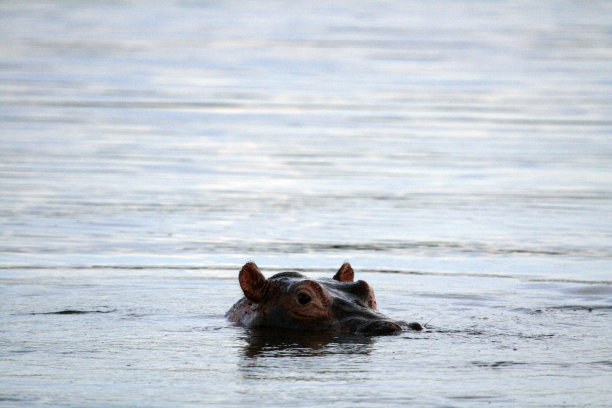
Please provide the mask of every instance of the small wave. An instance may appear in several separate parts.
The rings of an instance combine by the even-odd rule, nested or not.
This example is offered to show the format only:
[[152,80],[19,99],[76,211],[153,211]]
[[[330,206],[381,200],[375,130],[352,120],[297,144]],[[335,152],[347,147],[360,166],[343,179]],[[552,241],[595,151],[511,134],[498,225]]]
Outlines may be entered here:
[[612,310],[612,305],[562,305],[556,306],[547,307],[547,309],[552,310],[557,310],[578,311],[584,311],[591,312],[597,310]]
[[495,297],[469,294],[451,293],[418,293],[414,295],[416,296],[429,298],[440,299],[454,299],[474,301],[491,301],[496,299]]
[[35,401],[35,399],[14,395],[0,395],[0,402],[10,402],[17,403],[30,402]]
[[[191,264],[181,265],[162,265],[158,264],[146,265],[104,264],[86,265],[0,265],[0,270],[127,270],[172,270],[195,271],[239,271],[242,265],[230,265],[226,264],[214,265],[195,265]],[[421,276],[441,276],[510,279],[519,279],[531,282],[550,283],[564,283],[590,285],[601,285],[605,286],[612,285],[612,280],[591,280],[560,278],[547,278],[527,277],[519,275],[481,272],[459,272],[427,271],[373,268],[360,268],[360,272],[369,273],[416,275]],[[308,273],[334,273],[335,269],[315,267],[295,267],[291,268],[269,265],[264,268],[270,273],[290,270]],[[207,279],[217,279],[208,275]],[[218,279],[228,279],[226,276]]]
[[107,313],[111,313],[116,311],[116,309],[98,309],[90,310],[68,309],[63,310],[47,312],[34,312],[29,315],[78,315],[82,314]]
[[511,334],[511,336],[515,336],[522,339],[540,340],[544,340],[549,339],[555,337],[555,334],[531,334],[519,333],[517,334]]
[[591,312],[599,310],[612,310],[612,305],[562,305],[558,306],[553,306],[537,308],[528,308],[522,307],[511,309],[512,312],[522,313],[526,314],[535,315],[544,313],[546,311],[552,311],[556,310],[567,311],[582,311]]
[[[385,241],[342,243],[268,241],[256,242],[243,242],[204,241],[200,242],[189,242],[184,245],[169,244],[165,246],[156,246],[155,251],[165,253],[188,252],[197,252],[256,253],[296,254],[307,253],[323,253],[378,252],[415,254],[426,253],[476,254],[480,254],[504,256],[510,255],[524,257],[528,256],[593,258],[608,259],[612,258],[612,252],[609,248],[601,247],[590,248],[572,247],[525,246],[509,243],[508,246],[494,245],[482,242],[444,241]],[[33,251],[37,253],[62,253],[65,248],[59,247],[47,246],[37,248],[30,248],[7,246],[0,247],[0,251],[7,253],[29,253]],[[128,253],[134,251],[134,247],[127,246],[113,248],[116,253]]]
[[528,364],[524,362],[506,361],[485,362],[481,361],[472,361],[471,364],[479,367],[492,368],[508,367],[512,366],[525,365]]
[[476,329],[470,328],[459,330],[461,329],[444,329],[433,326],[425,323],[426,332],[431,332],[443,334],[456,334],[460,335],[479,336],[487,334],[484,331]]
[[608,367],[612,367],[612,360],[603,360],[599,361],[594,361],[589,363],[589,364],[599,366],[599,365],[603,365]]
[[511,311],[520,313],[531,314],[533,315],[542,313],[542,309],[534,309],[522,307],[517,308],[511,309]]
[[500,398],[500,396],[494,395],[456,395],[458,396],[453,396],[449,397],[450,399],[455,400],[463,401],[464,400],[495,400]]

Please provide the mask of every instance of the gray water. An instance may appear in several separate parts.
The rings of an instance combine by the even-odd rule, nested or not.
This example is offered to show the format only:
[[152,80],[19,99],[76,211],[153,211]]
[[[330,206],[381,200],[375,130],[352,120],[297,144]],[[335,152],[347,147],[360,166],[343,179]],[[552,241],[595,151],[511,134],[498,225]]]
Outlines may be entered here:
[[[250,2],[31,1],[0,3],[0,403],[7,407],[354,406],[609,406],[612,379],[612,3],[603,1],[471,2]],[[236,273],[248,259],[258,263],[265,275],[295,268],[312,277],[330,276],[346,259],[375,290],[380,310],[394,318],[426,323],[427,330],[377,338],[250,330],[229,324],[222,315],[241,295]]]

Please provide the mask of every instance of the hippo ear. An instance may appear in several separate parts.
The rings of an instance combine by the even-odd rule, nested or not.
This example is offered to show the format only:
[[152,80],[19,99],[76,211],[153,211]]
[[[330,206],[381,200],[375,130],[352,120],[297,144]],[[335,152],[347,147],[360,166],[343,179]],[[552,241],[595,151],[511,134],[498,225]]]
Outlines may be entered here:
[[239,282],[246,298],[258,304],[263,298],[268,285],[268,282],[258,268],[256,264],[252,262],[247,262],[242,268],[239,274]]
[[334,275],[333,279],[338,281],[345,282],[353,282],[354,278],[354,272],[350,264],[348,262],[343,264],[336,274]]

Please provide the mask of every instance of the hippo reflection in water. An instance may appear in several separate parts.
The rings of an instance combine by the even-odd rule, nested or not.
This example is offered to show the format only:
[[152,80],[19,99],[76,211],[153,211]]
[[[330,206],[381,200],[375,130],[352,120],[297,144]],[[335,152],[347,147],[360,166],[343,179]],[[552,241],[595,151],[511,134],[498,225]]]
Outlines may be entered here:
[[240,285],[244,293],[244,297],[231,307],[226,316],[230,321],[239,323],[247,327],[271,327],[306,330],[319,330],[372,335],[398,334],[402,329],[423,330],[419,323],[406,323],[402,321],[395,321],[378,312],[373,290],[364,280],[353,281],[354,273],[349,263],[344,263],[333,278],[309,279],[297,272],[283,272],[266,279],[260,271],[255,263],[249,262],[242,267],[239,276]]

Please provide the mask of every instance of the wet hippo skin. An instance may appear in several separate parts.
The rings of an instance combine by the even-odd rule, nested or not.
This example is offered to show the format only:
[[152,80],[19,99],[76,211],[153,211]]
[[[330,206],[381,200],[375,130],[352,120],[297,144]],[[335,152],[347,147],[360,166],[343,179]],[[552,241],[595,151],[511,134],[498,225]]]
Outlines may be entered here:
[[374,292],[367,282],[360,280],[354,282],[354,271],[349,263],[345,263],[332,278],[310,279],[297,272],[283,272],[266,279],[255,263],[249,262],[244,265],[239,274],[239,282],[245,296],[234,304],[225,315],[229,320],[247,327],[268,327],[304,330],[330,331],[371,335],[384,335],[400,333],[403,329],[422,330],[421,324],[393,320],[378,311]]

